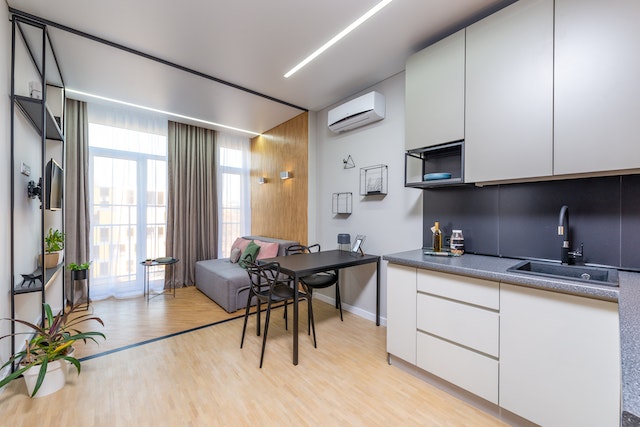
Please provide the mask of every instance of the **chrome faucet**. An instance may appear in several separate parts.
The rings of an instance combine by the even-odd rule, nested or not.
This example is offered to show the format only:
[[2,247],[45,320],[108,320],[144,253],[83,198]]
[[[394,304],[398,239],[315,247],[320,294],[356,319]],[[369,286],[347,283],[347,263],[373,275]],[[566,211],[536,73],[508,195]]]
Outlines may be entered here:
[[561,264],[574,264],[576,259],[577,258],[583,258],[583,245],[581,242],[581,247],[579,251],[571,251],[571,243],[569,237],[569,213],[568,206],[563,205],[560,211],[558,223],[558,235],[564,236],[561,251]]

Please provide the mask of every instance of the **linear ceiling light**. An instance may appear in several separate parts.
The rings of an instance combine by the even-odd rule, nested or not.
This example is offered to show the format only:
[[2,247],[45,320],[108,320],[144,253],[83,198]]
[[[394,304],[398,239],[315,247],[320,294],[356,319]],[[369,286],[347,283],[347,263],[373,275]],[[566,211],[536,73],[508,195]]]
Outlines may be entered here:
[[330,47],[336,43],[367,20],[370,18],[387,5],[394,0],[383,0],[335,36],[293,68],[284,75],[285,79],[289,77],[306,65]]
[[238,128],[217,123],[184,115],[179,114],[144,106],[123,101],[92,94],[72,89],[66,88],[66,92],[77,94],[83,96],[89,97],[115,103],[136,108],[180,118],[214,126],[250,134],[256,136],[261,135],[261,133],[251,131]]

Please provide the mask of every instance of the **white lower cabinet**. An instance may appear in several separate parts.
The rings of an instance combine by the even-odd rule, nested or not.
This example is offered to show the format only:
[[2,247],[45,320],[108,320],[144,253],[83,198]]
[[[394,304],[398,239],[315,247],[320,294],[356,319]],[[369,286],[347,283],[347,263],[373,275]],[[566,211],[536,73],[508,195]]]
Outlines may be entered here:
[[595,426],[617,426],[620,422],[620,351],[618,307],[615,303],[511,285],[501,284],[500,356],[500,406],[533,422],[545,426]]
[[414,365],[416,365],[416,268],[389,264],[387,270],[387,352],[404,360]]
[[499,284],[495,282],[431,271],[418,270],[417,279],[417,366],[447,381],[473,393],[493,403],[498,404],[498,356],[499,344],[498,340],[499,324]]
[[532,422],[546,427],[561,426],[616,426],[620,423],[621,373],[618,304],[610,302],[447,273],[389,264],[388,275],[387,352]]
[[479,396],[493,403],[498,405],[498,372],[499,366],[497,360],[487,357],[455,344],[418,331],[417,348],[417,366],[453,384]]

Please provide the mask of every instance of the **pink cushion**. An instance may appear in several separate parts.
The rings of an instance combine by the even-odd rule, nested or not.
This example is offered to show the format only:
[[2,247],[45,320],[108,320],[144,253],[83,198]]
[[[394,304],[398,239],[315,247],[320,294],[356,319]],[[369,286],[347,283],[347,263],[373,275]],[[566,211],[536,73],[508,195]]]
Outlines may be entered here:
[[262,259],[276,257],[278,253],[279,248],[279,244],[276,242],[264,242],[259,240],[255,240],[255,243],[260,246],[260,250],[257,256],[257,259]]
[[230,250],[230,253],[233,252],[233,249],[237,248],[239,249],[241,254],[242,254],[250,242],[250,240],[245,239],[241,237],[238,237],[234,242]]

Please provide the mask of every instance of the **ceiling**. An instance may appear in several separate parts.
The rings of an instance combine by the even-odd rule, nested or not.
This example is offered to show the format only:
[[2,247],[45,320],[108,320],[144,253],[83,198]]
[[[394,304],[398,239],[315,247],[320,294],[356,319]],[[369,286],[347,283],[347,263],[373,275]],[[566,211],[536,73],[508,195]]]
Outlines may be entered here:
[[[380,0],[269,0],[180,0],[143,0],[77,1],[7,0],[9,7],[47,21],[52,42],[61,67],[66,87],[78,91],[259,133],[266,131],[306,110],[318,111],[402,71],[408,57],[434,41],[514,1],[502,0],[396,0],[312,62],[289,78],[282,77],[286,72],[376,4]],[[85,96],[69,93],[70,98],[89,99]],[[208,127],[221,129],[213,124],[203,124]],[[176,120],[188,122],[193,120],[182,118]]]

